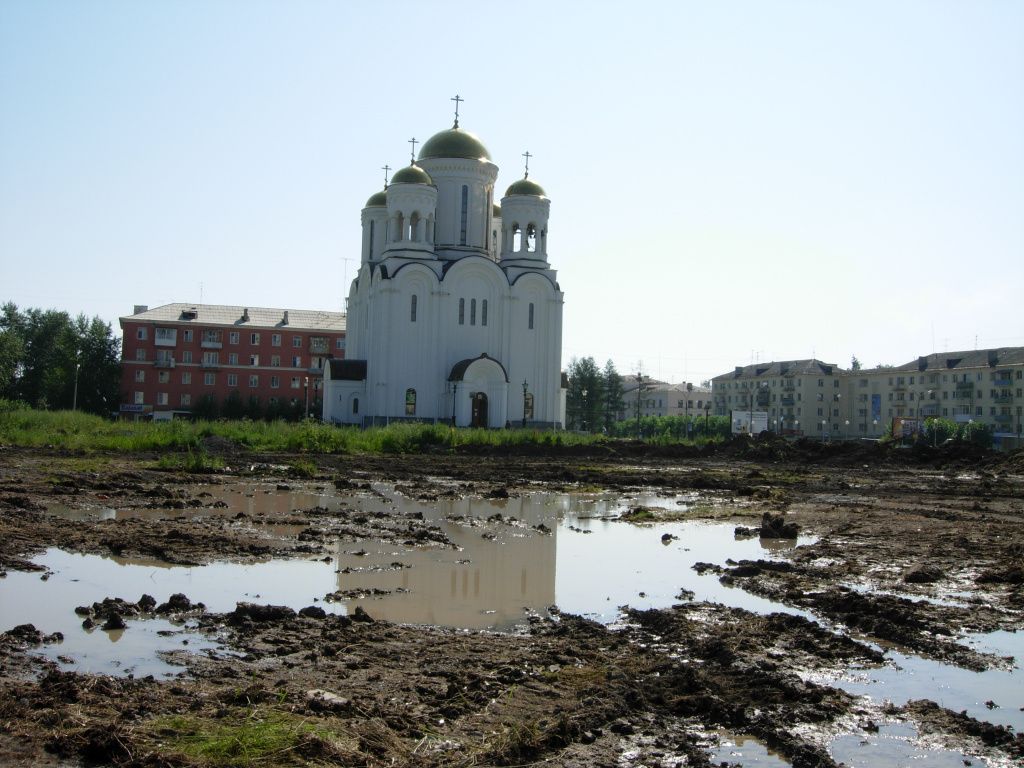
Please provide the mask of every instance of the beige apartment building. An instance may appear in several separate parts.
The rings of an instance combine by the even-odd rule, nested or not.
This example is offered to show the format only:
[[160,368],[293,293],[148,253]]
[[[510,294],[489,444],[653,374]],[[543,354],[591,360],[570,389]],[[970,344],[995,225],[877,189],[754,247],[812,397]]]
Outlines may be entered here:
[[715,377],[712,381],[713,414],[726,417],[733,411],[763,411],[767,413],[769,429],[788,435],[833,435],[845,421],[841,372],[836,365],[813,359],[765,363],[736,367],[733,372]]
[[913,423],[917,420],[938,417],[960,422],[981,422],[991,427],[997,438],[1020,438],[1024,416],[1024,347],[937,353],[923,356],[903,365],[863,370],[847,370],[816,360],[786,361],[739,367],[712,380],[713,413],[728,416],[731,411],[747,409],[767,411],[769,427],[784,433],[827,438],[880,437],[896,419]]
[[637,401],[639,396],[641,417],[653,416],[657,417],[670,416],[692,416],[703,415],[707,407],[711,402],[711,390],[689,382],[673,384],[648,377],[643,377],[643,386],[638,395],[638,385],[635,377],[623,377],[623,397],[624,409],[617,414],[619,421],[635,418],[637,414]]

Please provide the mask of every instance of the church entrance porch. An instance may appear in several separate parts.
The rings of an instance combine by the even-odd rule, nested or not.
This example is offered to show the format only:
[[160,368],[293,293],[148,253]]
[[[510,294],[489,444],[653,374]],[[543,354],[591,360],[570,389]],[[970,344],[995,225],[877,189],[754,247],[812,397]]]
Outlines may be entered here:
[[482,428],[499,428],[505,425],[508,415],[508,377],[504,366],[498,361],[482,353],[479,357],[464,359],[454,365],[448,379],[453,393],[452,404],[455,425]]
[[488,399],[486,394],[482,392],[476,392],[472,396],[471,421],[470,426],[476,428],[486,428],[488,425]]

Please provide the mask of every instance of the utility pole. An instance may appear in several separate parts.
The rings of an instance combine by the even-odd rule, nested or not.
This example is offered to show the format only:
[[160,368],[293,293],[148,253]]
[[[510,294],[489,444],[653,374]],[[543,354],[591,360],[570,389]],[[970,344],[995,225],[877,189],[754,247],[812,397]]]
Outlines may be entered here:
[[641,439],[641,400],[642,394],[646,389],[644,382],[644,377],[641,370],[638,371],[635,377],[637,382],[636,407],[636,423],[637,439]]

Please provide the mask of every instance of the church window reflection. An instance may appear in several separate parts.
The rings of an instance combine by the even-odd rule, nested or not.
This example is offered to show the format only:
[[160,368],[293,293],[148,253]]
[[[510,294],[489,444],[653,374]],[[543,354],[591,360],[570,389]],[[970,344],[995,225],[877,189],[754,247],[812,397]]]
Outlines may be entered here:
[[406,390],[405,397],[405,414],[408,416],[414,416],[416,412],[416,390],[411,388]]

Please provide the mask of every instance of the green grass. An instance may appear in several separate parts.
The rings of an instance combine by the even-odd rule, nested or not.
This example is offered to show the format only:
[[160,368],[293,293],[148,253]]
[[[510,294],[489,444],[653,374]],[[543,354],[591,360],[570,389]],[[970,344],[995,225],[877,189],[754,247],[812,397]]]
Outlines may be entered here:
[[[190,452],[190,460],[168,459],[167,468],[207,471],[205,441],[210,438],[225,440],[238,447],[255,451],[324,454],[368,453],[373,454],[411,454],[429,451],[456,451],[463,448],[526,449],[552,449],[613,444],[615,440],[604,436],[540,429],[454,429],[445,424],[400,423],[366,429],[328,425],[309,420],[297,423],[281,421],[195,421],[141,422],[113,421],[80,412],[36,410],[4,402],[8,407],[0,408],[0,445],[36,448],[43,447],[82,452]],[[292,465],[298,474],[309,471],[311,467]]]
[[307,764],[309,753],[319,756],[346,757],[358,752],[358,742],[353,736],[303,717],[273,709],[257,707],[237,715],[217,720],[184,715],[159,718],[151,722],[146,729],[159,743],[160,752],[184,757],[200,765],[212,768],[247,768],[251,766]]

